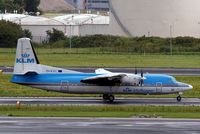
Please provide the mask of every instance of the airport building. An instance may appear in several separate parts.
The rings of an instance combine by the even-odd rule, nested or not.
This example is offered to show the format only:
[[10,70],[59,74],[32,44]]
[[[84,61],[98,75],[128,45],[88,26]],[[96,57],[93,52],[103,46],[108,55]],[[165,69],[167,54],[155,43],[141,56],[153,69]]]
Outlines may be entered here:
[[107,11],[109,11],[109,0],[87,0],[86,3],[87,1],[86,5],[87,3],[86,9],[91,10]]
[[72,5],[77,9],[84,10],[89,10],[104,11],[109,11],[109,0],[64,0],[67,2]]
[[21,14],[0,14],[1,19],[13,22],[19,24],[23,29],[27,29],[31,31],[33,36],[33,41],[38,42],[42,42],[47,40],[47,36],[46,31],[55,28],[63,32],[67,36],[80,36],[98,34],[109,34],[109,16],[105,16],[92,14],[69,14],[61,16],[50,18],[43,17],[37,16],[33,16]]
[[200,10],[199,6],[200,4],[200,0],[110,0],[110,11],[111,9],[110,18],[110,28],[111,34],[121,35],[126,36],[155,36],[166,37],[187,36],[200,37]]
[[[98,34],[128,36],[132,37],[137,36],[149,36],[170,37],[185,36],[200,37],[200,7],[199,9],[200,1],[198,0],[161,0],[110,0],[109,3],[110,7],[110,11],[108,15],[92,14],[68,14],[51,18],[49,18],[38,16],[33,16],[21,14],[0,14],[0,19],[8,20],[21,25],[23,29],[28,29],[32,32],[33,40],[37,42],[41,42],[47,40],[46,31],[55,28],[64,32],[66,36],[78,36],[91,35]],[[74,0],[71,2],[79,2],[83,0]],[[88,2],[93,2],[90,0],[88,0]]]

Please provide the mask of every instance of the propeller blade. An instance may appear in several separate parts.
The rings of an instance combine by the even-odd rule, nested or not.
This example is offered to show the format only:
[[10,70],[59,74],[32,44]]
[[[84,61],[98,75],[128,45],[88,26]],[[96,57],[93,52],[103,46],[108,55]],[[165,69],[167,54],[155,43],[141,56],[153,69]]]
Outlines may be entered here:
[[135,66],[135,74],[137,74],[137,68]]
[[140,86],[144,85],[143,84],[143,79],[141,79],[140,82]]
[[141,68],[141,76],[143,79],[143,70]]
[[144,79],[143,70],[141,68],[141,76],[140,85],[142,86],[144,81],[142,80]]

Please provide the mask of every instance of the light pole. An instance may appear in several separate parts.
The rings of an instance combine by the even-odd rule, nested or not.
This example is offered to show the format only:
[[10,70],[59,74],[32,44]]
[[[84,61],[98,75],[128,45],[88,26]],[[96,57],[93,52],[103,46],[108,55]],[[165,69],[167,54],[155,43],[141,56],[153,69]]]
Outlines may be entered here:
[[71,23],[70,25],[70,55],[71,53],[72,41],[72,32]]
[[200,25],[200,21],[199,20],[198,25]]
[[73,14],[72,16],[72,20],[70,26],[70,53],[71,55],[72,42],[72,26],[74,18]]
[[172,42],[173,44],[172,39],[172,28],[173,28],[171,24],[170,26],[170,54],[173,55],[173,47],[172,44],[173,46]]

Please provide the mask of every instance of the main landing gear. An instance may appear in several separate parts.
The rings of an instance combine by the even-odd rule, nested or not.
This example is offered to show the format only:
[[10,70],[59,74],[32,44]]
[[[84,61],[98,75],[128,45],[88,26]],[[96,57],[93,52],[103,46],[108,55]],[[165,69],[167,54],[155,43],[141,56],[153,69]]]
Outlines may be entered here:
[[103,94],[103,100],[105,101],[109,101],[110,103],[114,102],[115,98],[114,95],[110,94]]

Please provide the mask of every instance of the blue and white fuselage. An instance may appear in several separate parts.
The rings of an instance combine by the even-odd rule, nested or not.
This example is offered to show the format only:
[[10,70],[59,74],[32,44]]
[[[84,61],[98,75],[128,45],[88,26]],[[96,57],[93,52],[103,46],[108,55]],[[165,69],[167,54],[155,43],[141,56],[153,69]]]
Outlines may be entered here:
[[[29,86],[42,89],[49,91],[53,91],[66,93],[89,94],[103,94],[103,100],[109,100],[112,102],[114,98],[113,94],[162,94],[181,93],[185,91],[193,88],[191,85],[179,82],[173,77],[168,75],[156,74],[145,74],[141,73],[141,75],[136,74],[124,73],[115,73],[108,71],[104,69],[98,69],[93,73],[84,73],[65,69],[48,66],[39,64],[39,61],[31,44],[30,39],[22,38],[18,40],[15,64],[14,69],[14,73],[11,82],[15,83]],[[180,96],[178,96],[176,100],[180,101]]]
[[166,75],[152,74],[147,74],[143,76],[147,79],[145,79],[142,85],[143,86],[137,85],[122,84],[109,86],[103,85],[90,84],[82,83],[80,81],[86,78],[101,75],[101,74],[90,73],[70,74],[54,73],[56,74],[39,74],[29,73],[31,74],[21,75],[13,75],[12,82],[15,83],[31,86],[37,88],[44,89],[48,91],[54,91],[66,93],[90,94],[167,94],[183,92],[187,90],[192,89],[192,86],[184,83],[178,82],[176,81],[174,77]]

